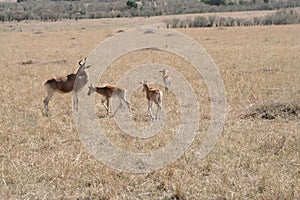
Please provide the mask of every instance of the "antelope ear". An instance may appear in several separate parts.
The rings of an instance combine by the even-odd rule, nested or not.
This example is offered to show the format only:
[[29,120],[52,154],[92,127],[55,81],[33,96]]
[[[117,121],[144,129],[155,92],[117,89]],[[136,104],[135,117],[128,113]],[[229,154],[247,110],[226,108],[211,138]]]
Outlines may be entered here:
[[139,81],[140,84],[143,84],[143,82]]
[[85,67],[86,69],[92,66],[90,65],[89,65]]

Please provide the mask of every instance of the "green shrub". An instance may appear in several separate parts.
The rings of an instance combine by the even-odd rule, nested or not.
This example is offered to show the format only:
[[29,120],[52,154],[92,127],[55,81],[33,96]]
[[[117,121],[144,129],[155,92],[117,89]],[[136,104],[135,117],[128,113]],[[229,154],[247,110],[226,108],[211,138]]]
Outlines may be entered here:
[[193,26],[193,23],[191,19],[190,18],[186,18],[188,19],[182,20],[179,22],[179,27],[182,28],[188,28]]
[[180,20],[181,19],[175,18],[174,17],[171,21],[171,27],[173,28],[177,28],[179,24]]
[[290,24],[295,24],[300,22],[300,17],[299,10],[295,9],[289,9],[291,10],[283,9],[281,10],[279,10],[272,14],[268,15],[262,20],[264,25],[268,25],[275,24],[273,25]]
[[256,25],[261,25],[263,20],[262,21],[262,17],[254,17],[253,20],[253,24]]
[[226,26],[234,26],[235,24],[235,19],[231,17],[228,17],[226,21]]
[[272,19],[272,15],[269,15],[265,16],[263,20],[261,21],[263,21],[263,25],[271,25],[273,20]]
[[217,5],[215,6],[225,5],[225,0],[201,0],[205,3],[211,5]]
[[216,21],[217,17],[215,16],[209,16],[208,19],[208,25],[209,27],[213,27],[216,26]]
[[128,0],[126,3],[126,5],[130,7],[131,8],[137,8],[137,4],[135,0]]
[[200,16],[198,16],[194,18],[193,23],[193,27],[206,27],[208,26],[209,22],[206,17]]

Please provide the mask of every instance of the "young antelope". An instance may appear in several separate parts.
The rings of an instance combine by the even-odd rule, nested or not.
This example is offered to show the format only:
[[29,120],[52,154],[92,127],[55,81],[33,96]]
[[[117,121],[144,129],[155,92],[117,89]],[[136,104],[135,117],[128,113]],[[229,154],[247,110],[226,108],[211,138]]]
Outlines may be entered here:
[[95,92],[105,97],[106,101],[106,105],[105,105],[103,100],[102,103],[106,109],[107,110],[107,114],[108,116],[111,112],[110,105],[110,98],[115,96],[119,98],[119,105],[117,109],[115,111],[113,115],[115,115],[119,109],[123,104],[123,102],[125,102],[129,110],[129,112],[131,111],[130,104],[126,99],[126,97],[125,96],[127,91],[125,89],[117,87],[118,86],[108,85],[107,85],[103,87],[94,87],[91,85],[90,87],[89,85],[89,90],[87,94],[90,95]]
[[[140,82],[143,86],[143,92],[146,92],[146,97],[148,101],[148,110],[149,116],[152,121],[155,119],[158,119],[158,117],[162,109],[162,100],[163,94],[161,90],[159,88],[149,87],[149,83],[146,82],[148,81],[144,81],[144,83]],[[155,118],[153,116],[152,109],[153,101],[157,106],[157,110]]]
[[165,90],[167,93],[171,84],[171,80],[172,80],[170,76],[166,73],[168,73],[168,70],[166,69],[163,70],[158,72],[161,72],[162,74],[164,86],[165,88]]

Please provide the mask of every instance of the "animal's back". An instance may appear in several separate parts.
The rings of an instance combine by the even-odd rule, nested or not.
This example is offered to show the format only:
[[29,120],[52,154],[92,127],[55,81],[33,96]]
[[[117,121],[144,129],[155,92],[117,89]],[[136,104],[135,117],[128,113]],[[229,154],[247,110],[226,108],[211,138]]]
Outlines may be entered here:
[[115,90],[116,88],[116,86],[111,85],[107,85],[102,88],[104,88],[112,90]]
[[165,85],[165,89],[168,90],[171,84],[171,77],[170,77],[167,75],[166,74],[163,78],[164,83]]
[[110,85],[106,85],[108,86],[100,87],[96,87],[96,92],[107,97],[111,97],[113,93],[113,91],[115,87]]
[[161,95],[162,92],[158,89],[156,88],[151,88],[150,86],[149,91],[147,94],[147,99],[150,100],[150,99],[154,101],[156,103],[158,103],[160,101]]
[[76,76],[75,74],[70,74],[66,77],[68,78],[57,78],[49,79],[49,80],[45,82],[45,86],[46,85],[54,89],[59,92],[63,93],[67,93],[72,91],[73,89],[74,83]]

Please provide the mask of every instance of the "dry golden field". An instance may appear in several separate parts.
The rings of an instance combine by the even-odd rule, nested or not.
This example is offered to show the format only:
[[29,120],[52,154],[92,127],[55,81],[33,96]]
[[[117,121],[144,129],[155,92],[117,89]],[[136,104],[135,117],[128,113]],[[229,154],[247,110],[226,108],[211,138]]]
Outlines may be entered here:
[[[107,71],[107,77],[100,83],[114,83],[122,71],[140,63],[155,61],[167,64],[182,72],[196,89],[196,93],[200,104],[201,118],[199,133],[191,146],[180,159],[162,169],[146,174],[133,174],[114,170],[95,159],[83,145],[75,127],[72,111],[72,94],[55,94],[49,104],[51,116],[45,117],[43,113],[43,100],[47,95],[42,83],[46,80],[56,75],[72,73],[76,70],[80,59],[86,56],[104,39],[130,27],[146,25],[163,26],[163,17],[149,18],[84,20],[79,21],[0,23],[0,41],[2,45],[0,52],[1,73],[0,88],[0,133],[1,137],[0,150],[1,171],[0,188],[1,199],[299,199],[300,195],[300,68],[300,25],[189,29],[176,29],[195,39],[206,49],[218,66],[226,87],[226,122],[221,136],[214,148],[203,160],[198,160],[195,154],[201,144],[210,119],[209,95],[205,84],[184,61],[177,58],[171,58],[166,54],[153,51],[134,53],[119,59]],[[122,148],[132,151],[140,151],[159,148],[172,139],[172,133],[179,119],[175,112],[179,105],[172,93],[164,98],[163,104],[172,120],[168,121],[166,129],[169,133],[165,135],[161,133],[148,141],[138,140],[120,133],[114,134],[116,129],[111,119],[105,117],[105,110],[100,105],[98,111],[99,121],[108,132],[108,138]],[[147,102],[141,90],[137,90],[131,100],[134,119],[138,124],[148,123],[146,108]]]

